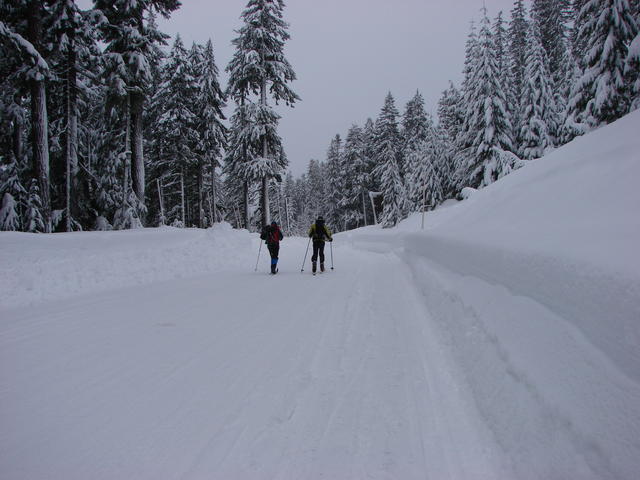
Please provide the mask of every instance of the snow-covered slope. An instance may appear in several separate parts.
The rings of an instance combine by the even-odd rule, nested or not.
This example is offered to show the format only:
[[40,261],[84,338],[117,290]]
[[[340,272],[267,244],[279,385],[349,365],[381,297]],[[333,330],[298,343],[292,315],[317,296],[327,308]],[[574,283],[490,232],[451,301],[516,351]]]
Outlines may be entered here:
[[640,257],[640,111],[573,142],[454,205],[450,204],[426,215],[424,231],[420,230],[420,218],[417,214],[389,233],[370,228],[348,235],[354,245],[377,251],[395,251],[405,258],[427,300],[428,308],[440,325],[444,341],[451,345],[479,408],[501,445],[516,458],[522,477],[583,478],[578,466],[582,461],[603,478],[632,478],[637,474],[640,451]]
[[85,232],[66,234],[42,235],[0,231],[0,306],[9,307],[35,303],[121,287],[132,286],[238,268],[251,254],[251,237],[247,231],[233,230],[229,224],[224,223],[207,230],[164,228],[106,232]]

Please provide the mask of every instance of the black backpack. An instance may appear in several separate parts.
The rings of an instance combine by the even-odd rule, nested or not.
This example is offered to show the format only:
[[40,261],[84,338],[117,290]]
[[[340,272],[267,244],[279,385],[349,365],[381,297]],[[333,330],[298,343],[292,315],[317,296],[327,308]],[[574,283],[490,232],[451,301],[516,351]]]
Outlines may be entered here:
[[316,240],[320,240],[324,241],[326,236],[326,234],[325,225],[323,220],[317,220],[315,224],[314,239]]

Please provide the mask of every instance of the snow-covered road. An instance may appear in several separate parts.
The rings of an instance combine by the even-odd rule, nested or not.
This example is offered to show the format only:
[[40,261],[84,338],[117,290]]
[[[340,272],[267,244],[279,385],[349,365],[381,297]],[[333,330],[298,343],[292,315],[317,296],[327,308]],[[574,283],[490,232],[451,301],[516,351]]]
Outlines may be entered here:
[[251,269],[128,288],[2,312],[6,319],[0,332],[0,375],[4,383],[0,392],[0,475],[7,479],[55,479],[292,478],[502,478],[504,463],[463,388],[456,381],[447,353],[430,327],[429,315],[410,280],[410,273],[396,256],[357,251],[346,246],[335,249],[337,270],[316,276],[299,272],[306,241],[289,238],[283,243],[279,275],[269,277],[264,256],[260,274]]

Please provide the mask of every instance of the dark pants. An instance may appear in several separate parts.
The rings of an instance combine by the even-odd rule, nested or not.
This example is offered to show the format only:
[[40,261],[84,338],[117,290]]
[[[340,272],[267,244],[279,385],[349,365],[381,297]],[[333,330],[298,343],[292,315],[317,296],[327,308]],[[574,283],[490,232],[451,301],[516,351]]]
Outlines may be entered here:
[[325,241],[321,240],[314,240],[313,243],[313,249],[312,262],[316,262],[318,258],[318,253],[320,257],[320,263],[324,263],[325,258],[324,253],[324,251]]
[[279,251],[279,244],[277,243],[270,243],[268,244],[267,244],[270,255],[272,260],[276,260],[275,264],[276,263],[277,263]]
[[279,243],[268,243],[267,245],[271,258],[271,273],[275,273],[278,260],[279,248]]

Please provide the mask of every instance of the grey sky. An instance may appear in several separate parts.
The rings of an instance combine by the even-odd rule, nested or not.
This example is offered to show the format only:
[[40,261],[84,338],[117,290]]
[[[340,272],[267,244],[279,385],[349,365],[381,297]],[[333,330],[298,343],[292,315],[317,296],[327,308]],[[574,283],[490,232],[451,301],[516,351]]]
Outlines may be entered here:
[[[302,99],[294,108],[278,108],[282,117],[279,128],[292,171],[296,177],[304,172],[310,158],[324,159],[331,138],[337,133],[344,137],[352,123],[363,124],[367,117],[376,119],[387,92],[391,90],[400,113],[417,88],[423,94],[428,110],[434,113],[440,93],[448,86],[449,79],[459,84],[464,60],[464,48],[471,18],[478,19],[483,0],[285,0],[285,20],[289,22],[291,36],[285,52],[298,77],[292,86]],[[233,53],[231,41],[240,25],[240,15],[247,2],[243,0],[182,0],[183,6],[168,20],[159,21],[162,30],[173,36],[179,32],[187,47],[194,41],[202,43],[211,37],[217,64],[222,73],[221,82],[226,85],[225,67]],[[491,19],[501,10],[507,19],[514,0],[484,0]],[[82,6],[89,1],[83,0],[78,2]]]

